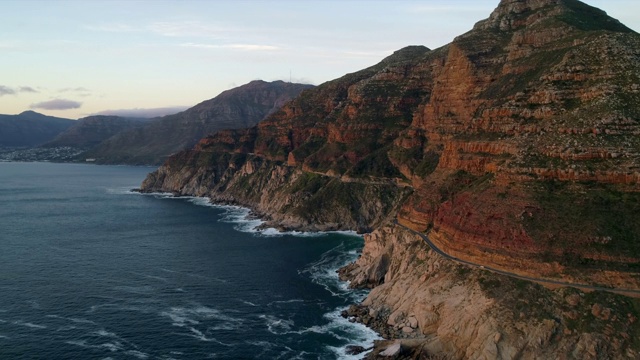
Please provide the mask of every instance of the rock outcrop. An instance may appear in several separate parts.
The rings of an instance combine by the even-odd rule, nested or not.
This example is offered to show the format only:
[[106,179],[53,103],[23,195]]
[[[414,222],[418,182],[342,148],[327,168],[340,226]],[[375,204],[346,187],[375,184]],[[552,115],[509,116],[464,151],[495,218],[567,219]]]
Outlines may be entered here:
[[246,206],[251,208],[255,214],[268,221],[264,226],[272,226],[284,230],[321,231],[342,230],[356,230],[360,232],[368,232],[391,220],[391,215],[397,212],[408,191],[391,183],[373,183],[353,181],[343,181],[339,178],[307,172],[253,155],[205,152],[196,150],[182,153],[172,161],[147,177],[142,185],[142,190],[146,192],[160,191],[183,195],[208,196],[213,202]]
[[[357,261],[341,270],[341,278],[351,281],[351,287],[374,287],[363,304],[353,306],[343,314],[374,328],[385,337],[398,340],[377,342],[375,350],[366,357],[377,358],[456,359],[634,359],[640,355],[635,344],[638,331],[637,312],[634,308],[638,302],[623,296],[600,292],[586,293],[567,288],[550,290],[539,285],[494,274],[487,271],[455,264],[434,253],[418,236],[397,226],[388,226],[367,235],[362,255]],[[398,352],[397,357],[385,357],[384,352]]]

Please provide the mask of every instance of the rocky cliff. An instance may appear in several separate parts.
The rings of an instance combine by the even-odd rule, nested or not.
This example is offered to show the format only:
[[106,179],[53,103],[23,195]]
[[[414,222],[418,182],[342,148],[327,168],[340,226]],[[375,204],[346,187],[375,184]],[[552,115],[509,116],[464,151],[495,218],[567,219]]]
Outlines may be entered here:
[[286,102],[312,86],[303,84],[287,83],[281,81],[267,82],[256,80],[242,86],[223,92],[215,98],[205,101],[191,108],[176,114],[153,119],[143,126],[119,133],[103,142],[95,148],[82,155],[87,158],[95,158],[98,163],[159,164],[170,155],[193,146],[201,138],[222,129],[251,127],[261,121],[264,117],[278,109]]
[[640,357],[638,310],[639,300],[602,292],[585,293],[569,288],[550,290],[539,285],[456,264],[437,255],[418,236],[397,226],[388,226],[366,235],[362,256],[354,263],[341,270],[341,278],[351,281],[351,286],[374,288],[362,304],[353,306],[344,314],[374,328],[386,338],[395,340],[378,342],[375,350],[366,357],[372,359],[394,345],[399,344],[395,358],[434,359],[633,359]]
[[[378,227],[395,216],[401,224],[428,234],[434,245],[460,259],[539,278],[640,289],[640,36],[601,11],[576,0],[503,0],[489,17],[450,44],[434,51],[418,46],[398,50],[380,63],[306,91],[252,129],[223,131],[201,140],[194,149],[174,156],[146,179],[141,190],[206,195],[217,201],[240,202],[288,228],[348,228],[366,230]],[[591,317],[586,309],[575,310],[569,318],[559,317],[564,292],[552,292],[474,271],[464,282],[454,282],[451,273],[465,270],[437,259],[424,246],[411,245],[412,261],[389,249],[378,261],[367,257],[367,250],[351,274],[355,284],[377,285],[366,303],[375,313],[386,305],[391,313],[403,308],[408,317],[390,321],[408,333],[413,329],[442,338],[436,347],[457,358],[491,358],[496,351],[502,358],[545,358],[549,354],[581,359],[585,353],[618,357],[629,349],[636,352],[638,332],[633,323],[586,326]],[[500,314],[519,304],[516,296],[501,302],[489,291],[476,291],[483,281],[509,283],[498,287],[510,294],[533,295],[537,290],[545,293],[542,300],[528,302],[523,317]],[[366,247],[393,244],[386,236],[403,238],[389,229],[366,238]],[[526,323],[528,312],[555,309],[551,317],[543,316],[541,322]],[[636,317],[633,301],[615,319]],[[432,322],[429,304],[448,307]],[[604,296],[602,305],[610,308],[619,301],[606,295],[577,295],[581,297]],[[432,278],[421,264],[441,266]],[[484,328],[475,315],[496,325]],[[533,341],[518,334],[541,333]],[[454,329],[440,323],[470,325]],[[513,328],[509,332],[495,331],[499,326]],[[615,346],[606,339],[627,341]],[[458,303],[447,304],[446,298],[458,298]],[[537,348],[530,347],[529,340],[539,343]],[[456,341],[461,331],[470,332]]]

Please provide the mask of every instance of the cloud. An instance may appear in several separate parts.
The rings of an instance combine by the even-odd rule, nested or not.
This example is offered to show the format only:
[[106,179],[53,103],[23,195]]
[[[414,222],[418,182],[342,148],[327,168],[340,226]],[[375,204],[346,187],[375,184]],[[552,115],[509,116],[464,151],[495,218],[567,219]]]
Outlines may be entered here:
[[185,21],[181,22],[158,22],[147,25],[146,30],[162,36],[171,37],[197,37],[220,38],[224,38],[230,32],[235,32],[240,30],[236,28],[219,26],[212,24],[207,24],[195,21]]
[[245,51],[274,51],[281,50],[281,48],[277,46],[270,45],[248,44],[222,44],[224,45],[216,44],[190,43],[184,43],[179,45],[183,47],[188,47],[206,49],[231,49]]
[[21,92],[38,93],[39,91],[29,86],[22,86],[18,88],[18,91]]
[[124,117],[150,118],[163,116],[177,113],[186,110],[189,106],[176,106],[172,107],[150,108],[119,109],[113,110],[107,110],[96,113],[90,115],[112,115]]
[[246,44],[231,44],[229,45],[225,45],[222,47],[240,50],[253,51],[270,51],[279,50],[280,48],[276,46],[268,45]]
[[447,13],[445,14],[466,12],[467,13],[486,12],[486,8],[481,6],[474,6],[467,4],[437,6],[431,5],[424,5],[420,5],[410,6],[407,10],[412,13],[423,13],[440,14]]
[[0,85],[0,96],[9,95],[13,95],[16,93],[14,89],[11,88],[6,86]]
[[237,28],[221,26],[195,21],[166,21],[164,22],[155,22],[144,25],[132,25],[120,23],[110,23],[94,25],[88,25],[84,28],[93,31],[120,33],[145,32],[167,37],[196,37],[219,38],[224,38],[226,33],[241,31]]
[[85,26],[87,29],[95,31],[111,32],[120,33],[139,31],[140,30],[126,24],[116,23],[109,23],[111,24],[91,25]]
[[25,92],[32,93],[36,93],[40,92],[38,91],[32,87],[28,86],[11,87],[0,85],[0,96],[9,95],[15,95],[18,93]]
[[58,110],[63,110],[76,109],[81,107],[83,103],[75,101],[64,99],[52,99],[54,100],[45,101],[32,104],[30,106],[31,109]]
[[90,92],[90,90],[86,88],[82,87],[78,87],[74,88],[64,88],[57,91],[61,93],[68,92]]

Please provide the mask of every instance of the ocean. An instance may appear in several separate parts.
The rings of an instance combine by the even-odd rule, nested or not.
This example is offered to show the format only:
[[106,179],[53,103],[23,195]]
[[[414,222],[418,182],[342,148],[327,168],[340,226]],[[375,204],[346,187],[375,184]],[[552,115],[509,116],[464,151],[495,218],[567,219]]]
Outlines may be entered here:
[[356,259],[363,244],[362,237],[342,233],[279,233],[274,230],[254,231],[260,220],[249,219],[247,209],[211,205],[203,198],[177,198],[162,194],[144,195],[132,192],[154,168],[142,167],[39,163],[0,163],[0,359],[342,359],[363,357],[345,355],[346,345],[371,346],[377,335],[370,329],[342,318],[339,313],[350,304],[362,300],[367,293],[348,289],[346,284],[338,280],[336,269]]

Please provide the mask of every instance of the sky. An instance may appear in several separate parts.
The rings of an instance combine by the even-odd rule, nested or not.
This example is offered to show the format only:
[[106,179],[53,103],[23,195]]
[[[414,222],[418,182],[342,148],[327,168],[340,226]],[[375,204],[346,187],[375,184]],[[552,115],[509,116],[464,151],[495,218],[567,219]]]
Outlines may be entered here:
[[[223,91],[259,79],[267,81],[283,80],[317,85],[372,65],[399,49],[409,45],[423,45],[433,49],[451,42],[454,37],[470,30],[477,21],[487,18],[500,0],[388,0],[384,1],[346,0],[259,0],[255,1],[231,0],[152,0],[103,1],[85,0],[68,1],[54,0],[0,0],[0,114],[17,114],[26,110],[33,110],[44,114],[75,119],[98,113],[130,114],[133,109],[136,115],[173,113],[214,97]],[[640,0],[586,0],[588,4],[602,9],[636,31],[640,31]]]

